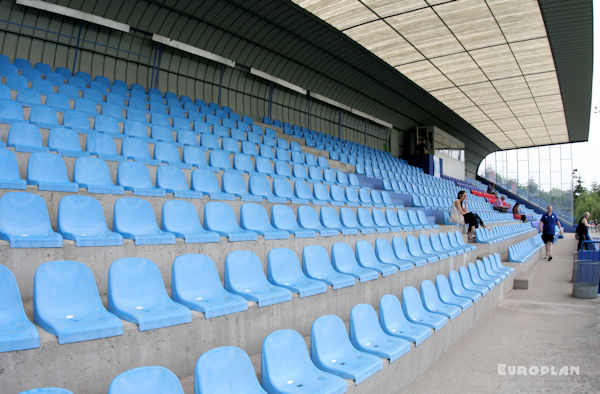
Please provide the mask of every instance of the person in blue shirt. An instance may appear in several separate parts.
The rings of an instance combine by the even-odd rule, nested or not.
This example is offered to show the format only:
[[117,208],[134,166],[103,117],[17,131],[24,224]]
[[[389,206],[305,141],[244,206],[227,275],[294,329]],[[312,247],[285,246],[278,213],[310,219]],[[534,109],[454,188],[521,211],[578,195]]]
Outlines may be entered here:
[[553,207],[550,205],[547,206],[547,212],[543,214],[540,220],[539,225],[539,230],[542,234],[542,239],[545,244],[546,254],[544,258],[551,262],[552,259],[552,249],[555,233],[555,227],[557,224],[562,231],[562,227],[558,219],[557,215],[553,213]]

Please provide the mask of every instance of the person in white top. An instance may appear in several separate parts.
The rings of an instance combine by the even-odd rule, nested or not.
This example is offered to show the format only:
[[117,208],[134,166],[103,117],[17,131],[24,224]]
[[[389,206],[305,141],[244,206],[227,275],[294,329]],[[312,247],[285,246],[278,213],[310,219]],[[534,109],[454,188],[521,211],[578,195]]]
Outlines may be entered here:
[[470,212],[467,208],[467,193],[463,190],[458,192],[457,199],[453,202],[452,209],[452,214],[455,215],[458,213],[462,215],[464,219],[464,223],[469,225],[468,230],[468,237],[469,241],[475,241],[475,229],[479,227],[480,225],[487,228],[478,214],[474,212]]

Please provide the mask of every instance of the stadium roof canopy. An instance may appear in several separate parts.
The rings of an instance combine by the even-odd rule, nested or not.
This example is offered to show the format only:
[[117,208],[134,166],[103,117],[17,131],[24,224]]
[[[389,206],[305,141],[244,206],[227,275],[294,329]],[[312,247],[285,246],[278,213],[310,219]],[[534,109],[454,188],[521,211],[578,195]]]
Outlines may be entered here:
[[586,140],[588,136],[593,53],[592,48],[592,17],[591,2],[514,0],[402,0],[293,0],[297,4],[342,32],[417,84],[473,126],[500,148],[505,149]]

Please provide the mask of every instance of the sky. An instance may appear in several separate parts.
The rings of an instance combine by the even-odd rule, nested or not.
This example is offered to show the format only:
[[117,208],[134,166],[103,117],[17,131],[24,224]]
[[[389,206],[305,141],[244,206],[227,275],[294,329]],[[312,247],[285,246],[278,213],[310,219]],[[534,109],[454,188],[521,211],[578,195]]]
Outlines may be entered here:
[[[600,183],[600,169],[598,169],[600,149],[600,9],[594,6],[594,57],[592,93],[592,102],[590,114],[590,123],[589,138],[588,142],[577,143],[573,144],[572,150],[573,156],[573,168],[577,169],[582,178],[585,187],[589,188],[592,182]],[[594,113],[594,107],[598,107],[599,113]]]

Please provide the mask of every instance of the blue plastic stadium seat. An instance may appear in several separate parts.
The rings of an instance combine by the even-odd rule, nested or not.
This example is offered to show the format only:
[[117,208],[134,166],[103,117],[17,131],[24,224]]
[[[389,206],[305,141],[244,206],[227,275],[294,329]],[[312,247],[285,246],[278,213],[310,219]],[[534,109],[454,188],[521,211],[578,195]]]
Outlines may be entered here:
[[139,138],[145,141],[151,142],[152,141],[148,136],[146,125],[145,123],[140,122],[132,120],[126,120],[124,124],[124,133],[125,137],[134,137]]
[[349,208],[341,208],[340,213],[341,223],[346,227],[360,230],[362,234],[370,234],[376,231],[372,228],[368,228],[363,226],[358,223],[357,218],[353,210]]
[[388,221],[385,214],[382,210],[375,208],[372,211],[372,215],[374,224],[379,227],[384,228],[388,228],[393,232],[399,232],[403,230],[402,226],[392,226]]
[[253,241],[257,240],[257,232],[242,229],[238,224],[237,219],[232,207],[228,203],[211,201],[205,204],[204,209],[204,226],[207,230],[214,231],[223,236],[227,236],[230,241]]
[[389,227],[380,226],[376,224],[373,220],[372,213],[368,210],[364,208],[357,208],[357,215],[359,224],[363,227],[376,229],[379,233],[389,232]]
[[462,312],[461,308],[455,305],[447,304],[440,299],[435,285],[429,280],[425,280],[421,282],[421,299],[424,306],[427,311],[440,314],[452,320]]
[[[252,141],[242,141],[241,148],[241,152],[255,157],[259,157],[258,154],[258,149],[256,143]],[[261,157],[261,159],[265,160],[269,160],[268,159]]]
[[212,150],[209,155],[209,160],[210,166],[216,169],[227,170],[232,170],[233,168],[230,158],[230,152],[222,150]]
[[[71,110],[69,102],[69,98],[61,94],[55,93],[47,95],[45,105],[54,109],[57,111],[66,113]],[[0,107],[1,109],[1,104]]]
[[16,151],[23,152],[33,152],[48,151],[47,147],[43,146],[41,133],[39,129],[36,125],[22,122],[17,122],[10,125],[7,144],[10,147],[14,147]]
[[79,134],[72,130],[67,128],[57,127],[50,131],[48,139],[48,146],[51,151],[55,151],[62,156],[69,156],[76,157],[89,156],[89,152],[83,150],[82,152]]
[[26,181],[20,177],[17,159],[15,153],[7,149],[0,148],[0,188],[15,189],[26,189]]
[[166,368],[158,366],[146,366],[132,369],[122,373],[113,379],[108,390],[108,394],[126,394],[157,393],[184,394],[181,384],[175,374]]
[[35,323],[50,333],[57,336],[59,344],[69,343],[120,335],[123,333],[123,324],[118,318],[105,309],[100,298],[94,277],[90,269],[80,262],[72,261],[52,261],[42,264],[37,268],[34,279],[33,302]]
[[272,223],[275,228],[285,230],[292,234],[297,238],[316,237],[316,231],[311,229],[304,228],[299,225],[293,212],[290,206],[286,205],[272,205],[271,218]]
[[370,304],[358,304],[353,307],[350,314],[350,339],[355,348],[361,351],[369,353],[379,357],[386,358],[392,363],[411,349],[411,343],[405,339],[386,334],[380,326],[376,312]]
[[382,194],[380,190],[373,189],[372,191],[371,189],[371,198],[374,206],[378,208],[382,208],[384,205]]
[[223,192],[233,195],[240,198],[244,201],[248,201],[261,202],[263,199],[263,197],[250,194],[246,185],[246,183],[241,173],[236,171],[228,170],[223,173],[222,178],[222,186]]
[[324,206],[320,210],[321,222],[324,227],[330,229],[334,229],[342,232],[343,235],[354,235],[358,233],[358,230],[355,228],[349,228],[344,226],[340,221],[338,214],[333,207]]
[[80,157],[75,161],[74,170],[74,182],[78,183],[80,187],[88,188],[88,193],[124,194],[124,189],[122,186],[118,186],[113,183],[108,166],[104,160],[93,157]]
[[456,295],[452,290],[449,281],[447,277],[443,275],[436,275],[436,287],[438,295],[441,301],[447,304],[454,305],[464,310],[468,309],[473,303],[472,299],[465,297]]
[[78,192],[79,188],[78,184],[70,181],[68,177],[65,163],[62,157],[48,152],[34,152],[29,157],[27,173],[27,183],[33,185],[38,185],[39,190]]
[[0,100],[0,123],[5,123],[22,122],[26,119],[23,116],[23,108],[20,104],[15,101],[9,100]]
[[243,229],[254,231],[268,240],[273,239],[289,239],[289,232],[284,230],[274,228],[271,224],[268,216],[263,206],[253,203],[244,203],[240,210],[240,224]]
[[147,167],[143,164],[138,162],[125,161],[120,163],[117,170],[117,183],[125,188],[125,190],[129,190],[133,191],[134,195],[155,196],[161,197],[165,195],[165,190],[160,188],[155,188],[150,176],[150,174]]
[[198,359],[195,369],[195,394],[230,393],[263,394],[267,394],[259,383],[251,361],[248,355],[240,348],[233,346],[226,346],[213,349],[206,352]]
[[408,320],[414,323],[424,325],[437,331],[443,327],[448,322],[448,318],[438,313],[429,312],[423,305],[418,291],[413,287],[404,287],[402,294],[402,305],[404,313]]
[[77,246],[113,246],[122,244],[122,236],[109,230],[106,224],[103,210],[98,200],[90,196],[78,195],[71,195],[69,196],[64,196],[60,201],[58,209],[57,229],[65,239],[73,240]]
[[169,193],[173,193],[175,197],[188,198],[202,198],[204,193],[197,191],[192,191],[188,185],[186,177],[181,168],[170,166],[163,166],[158,166],[156,178],[157,187],[163,189]]
[[333,265],[337,271],[351,275],[363,282],[376,279],[379,277],[379,272],[373,269],[361,267],[357,261],[354,252],[349,244],[344,242],[338,242],[333,245],[331,251],[331,258]]
[[318,232],[322,237],[327,236],[335,236],[339,234],[338,230],[334,228],[327,228],[322,225],[319,219],[318,215],[313,207],[306,205],[300,205],[297,210],[298,222],[300,225],[302,227],[314,230]]
[[494,284],[497,285],[502,281],[502,277],[493,273],[488,272],[486,269],[485,265],[482,260],[476,260],[475,265],[480,278],[484,281],[486,281]]
[[122,155],[127,158],[135,161],[139,163],[156,165],[160,165],[160,161],[155,159],[151,158],[147,143],[141,139],[130,137],[124,137],[122,145]]
[[0,352],[4,352],[36,348],[40,347],[40,337],[38,332],[34,325],[30,322],[25,313],[17,283],[13,273],[6,267],[0,265]]
[[5,83],[11,90],[26,89],[28,88],[28,83],[27,79],[23,76],[19,75],[7,75],[5,79]]
[[10,242],[10,246],[14,248],[45,247],[62,247],[62,237],[53,231],[51,227],[46,205],[43,199],[35,194],[23,192],[7,192],[0,199],[0,238]]
[[266,198],[268,202],[277,203],[284,203],[288,202],[288,198],[281,197],[274,195],[271,190],[271,186],[268,181],[266,176],[263,174],[254,174],[249,177],[249,191],[252,195],[261,197],[262,198]]
[[225,200],[234,200],[235,196],[232,194],[222,192],[215,174],[211,170],[203,169],[192,170],[191,189],[197,191],[204,193],[205,195],[209,195],[210,199]]
[[41,388],[33,389],[21,392],[20,394],[74,394],[70,391],[65,389],[53,387],[43,387],[45,388]]
[[149,202],[142,199],[130,197],[118,198],[114,205],[113,224],[113,230],[120,233],[124,238],[133,239],[137,245],[154,244],[175,244],[175,236],[171,233],[160,230],[157,224],[153,209]]
[[65,111],[63,119],[63,123],[64,127],[68,127],[81,133],[94,133],[90,126],[90,115],[86,113],[78,111]]
[[286,392],[303,393],[313,393],[317,392],[330,394],[347,392],[347,384],[345,380],[337,376],[322,371],[315,366],[310,358],[303,337],[296,331],[287,329],[276,331],[268,335],[263,342],[261,361],[261,382],[267,392],[280,393]]
[[394,251],[390,242],[386,239],[377,239],[375,244],[376,250],[376,255],[378,259],[382,262],[386,264],[390,264],[397,267],[401,271],[412,269],[414,267],[414,263],[409,260],[400,259],[394,255]]
[[[312,201],[314,205],[330,205],[328,204],[340,206],[344,204],[335,203],[331,203],[331,199],[329,191],[325,185],[321,183],[315,183],[313,187],[314,197]],[[295,181],[299,183],[305,181]]]
[[106,115],[97,115],[94,122],[94,129],[99,132],[109,135],[116,138],[122,138],[123,136],[119,127],[117,119],[113,117]]
[[[470,280],[474,285],[488,289],[488,292],[496,286],[495,282],[486,280],[481,278],[478,271],[476,265],[470,262],[465,270],[468,271],[468,275],[470,276]],[[459,267],[459,271],[463,277],[463,271],[460,269],[464,269],[466,267]],[[464,283],[464,277],[463,279],[463,285]]]
[[127,159],[122,156],[117,154],[115,144],[113,138],[107,135],[100,133],[94,133],[87,136],[86,150],[91,154],[97,156],[102,159],[112,161],[124,161]]
[[275,173],[280,176],[288,178],[292,178],[292,173],[290,168],[289,163],[283,161],[277,160],[275,162]]
[[305,181],[301,179],[296,179],[294,183],[295,194],[298,199],[310,201],[315,201],[310,185]]
[[186,306],[190,309],[203,312],[206,319],[247,310],[249,304],[243,297],[227,292],[222,285],[216,268],[213,261],[208,256],[197,254],[185,254],[177,257],[174,261],[171,273],[172,296],[175,301]]
[[474,289],[467,289],[463,284],[461,277],[457,271],[452,270],[448,274],[450,286],[452,291],[456,296],[463,297],[471,299],[472,302],[476,302],[482,298],[482,294]]
[[407,236],[406,241],[406,245],[410,255],[417,258],[421,258],[425,259],[429,263],[433,263],[439,261],[440,259],[438,255],[430,254],[424,252],[419,242],[416,237],[412,236]]
[[50,106],[40,105],[33,105],[31,109],[30,114],[29,121],[37,125],[38,127],[51,129],[49,128],[59,127],[59,124],[56,110]]
[[332,315],[327,315],[319,318],[314,321],[311,329],[311,356],[312,360],[317,367],[322,370],[339,376],[346,379],[354,379],[356,386],[383,368],[383,363],[381,359],[373,355],[356,350],[353,346],[349,338],[344,323],[338,316]]
[[449,254],[445,252],[441,251],[437,251],[433,249],[428,236],[424,234],[420,234],[418,238],[420,247],[424,254],[429,255],[436,256],[441,260],[445,259],[449,257]]
[[302,272],[297,255],[292,250],[285,248],[274,248],[269,251],[268,257],[267,276],[270,282],[276,285],[289,289],[290,291],[298,293],[300,298],[327,292],[327,285],[321,281],[309,278]]
[[186,201],[178,200],[169,200],[164,202],[162,207],[161,224],[162,229],[173,234],[179,238],[184,238],[186,243],[196,243],[219,242],[219,234],[214,232],[205,230],[202,226],[196,210],[192,204]]
[[254,165],[250,155],[239,153],[234,154],[233,164],[234,163],[233,167],[237,170],[241,171],[245,173],[251,173],[255,172]]
[[370,242],[364,240],[360,240],[355,244],[356,254],[356,258],[359,264],[363,267],[373,269],[377,271],[383,275],[381,276],[387,276],[399,272],[396,266],[392,264],[382,263],[377,257],[374,249]]
[[122,319],[137,324],[141,331],[188,323],[192,321],[192,313],[188,308],[171,300],[167,293],[158,267],[150,259],[133,257],[118,259],[112,263],[108,272],[108,307],[110,311]]
[[294,204],[307,204],[308,200],[303,199],[299,199],[295,197],[292,187],[288,179],[276,177],[273,178],[273,187],[274,195],[287,201],[291,201]]
[[37,106],[41,105],[41,97],[39,92],[33,89],[25,88],[26,89],[17,89],[16,101],[27,107],[27,106],[31,107],[32,106]]
[[276,286],[268,282],[266,278],[259,258],[252,252],[242,250],[231,252],[227,255],[225,263],[225,288],[229,291],[237,294],[251,301],[257,302],[259,307],[263,307],[277,303],[288,301],[292,299],[292,293],[288,290],[282,287]]
[[167,126],[158,126],[153,124],[151,128],[151,137],[154,141],[158,142],[159,141],[171,143],[176,143],[173,137],[172,130]]
[[206,159],[205,153],[201,148],[189,146],[185,146],[183,150],[183,162],[199,168],[209,168]]
[[405,339],[412,342],[417,346],[430,337],[432,332],[431,328],[425,326],[421,324],[416,324],[408,321],[402,309],[402,306],[396,295],[388,294],[381,297],[379,304],[379,321],[382,328],[387,334]]
[[354,286],[355,280],[353,275],[343,274],[335,270],[332,265],[329,254],[321,245],[307,245],[302,252],[302,269],[309,278],[317,279],[330,285],[335,289],[340,289],[343,287]]

